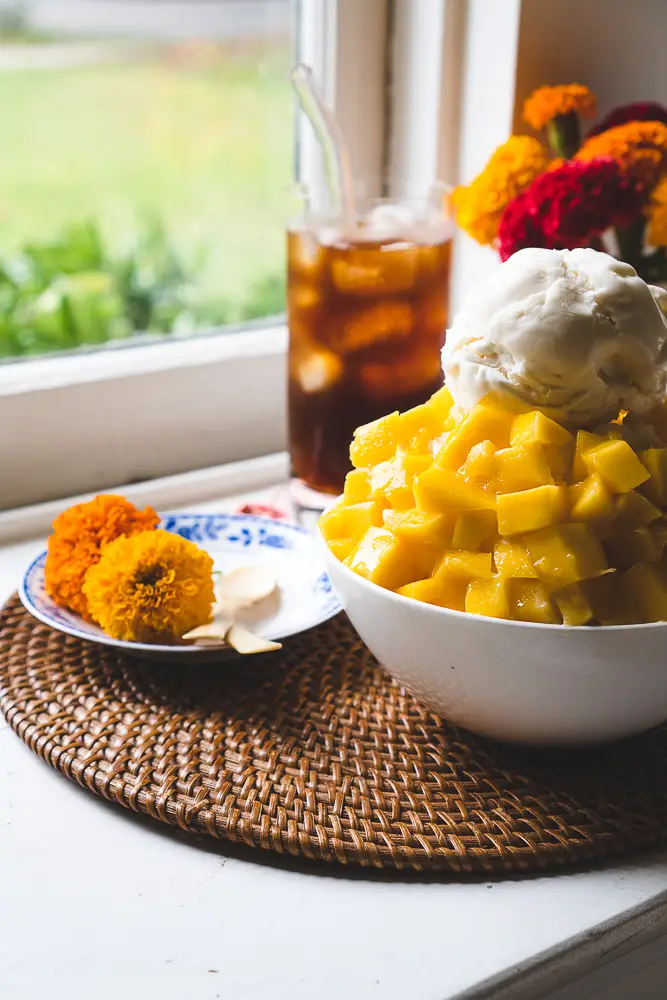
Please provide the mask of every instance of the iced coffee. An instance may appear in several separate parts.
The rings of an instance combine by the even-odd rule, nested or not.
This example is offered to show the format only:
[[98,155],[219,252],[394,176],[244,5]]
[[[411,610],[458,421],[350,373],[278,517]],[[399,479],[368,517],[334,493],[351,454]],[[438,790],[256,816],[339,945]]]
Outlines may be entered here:
[[406,410],[429,398],[442,382],[440,354],[446,328],[452,223],[432,205],[422,211],[383,204],[368,212],[354,227],[314,221],[292,226],[288,234],[289,400],[289,441],[293,476],[310,489],[323,494],[340,494],[349,465],[348,450],[355,428],[393,410]]

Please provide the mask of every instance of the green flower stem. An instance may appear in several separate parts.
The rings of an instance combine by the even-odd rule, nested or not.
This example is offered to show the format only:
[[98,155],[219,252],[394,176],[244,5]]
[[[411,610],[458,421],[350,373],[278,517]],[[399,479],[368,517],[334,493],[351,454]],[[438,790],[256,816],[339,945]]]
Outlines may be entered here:
[[620,258],[634,267],[640,274],[642,269],[642,258],[644,242],[645,219],[641,216],[627,227],[615,229],[619,248]]
[[565,159],[571,159],[579,148],[581,143],[580,121],[577,114],[573,112],[568,114],[555,116],[547,125],[547,138],[549,146],[554,154]]

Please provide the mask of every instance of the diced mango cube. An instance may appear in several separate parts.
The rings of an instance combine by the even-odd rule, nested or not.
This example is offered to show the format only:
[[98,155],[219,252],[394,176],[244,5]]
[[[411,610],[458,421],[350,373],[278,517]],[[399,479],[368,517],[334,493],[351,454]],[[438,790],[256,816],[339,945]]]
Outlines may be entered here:
[[583,458],[585,464],[591,474],[597,473],[603,481],[606,487],[614,493],[622,493],[634,489],[649,479],[650,474],[627,442],[623,440],[611,439],[595,446],[586,452]]
[[658,567],[644,563],[639,563],[631,568],[624,574],[626,586],[633,594],[634,600],[639,603],[641,610],[641,617],[643,621],[662,621],[667,620],[667,580]]
[[452,430],[436,457],[436,463],[444,469],[457,470],[463,464],[471,448],[481,441],[489,440],[497,447],[507,447],[509,440],[512,417],[507,411],[496,406],[480,403]]
[[446,570],[428,579],[420,580],[402,587],[396,593],[452,610],[465,611],[465,597],[469,579],[448,574]]
[[412,483],[415,471],[422,472],[432,463],[430,457],[425,455],[420,456],[408,455],[399,449],[392,459],[379,463],[369,470],[371,492],[374,499],[379,502],[383,501],[398,510],[407,510],[414,507],[414,497],[412,489]]
[[667,448],[650,448],[640,453],[640,459],[650,476],[642,485],[642,493],[655,504],[662,506],[667,505]]
[[567,444],[572,441],[572,436],[569,431],[537,409],[519,415],[514,418],[512,425],[510,440],[511,445],[516,445],[534,443],[545,445],[560,445]]
[[336,557],[341,561],[345,561],[351,554],[358,543],[346,537],[346,539],[332,539],[327,542],[329,548]]
[[511,617],[516,620],[549,624],[561,624],[561,618],[557,613],[547,590],[539,581],[512,579],[509,583]]
[[570,523],[542,529],[524,537],[523,541],[539,577],[550,587],[559,589],[567,585],[598,576],[607,570],[608,566],[604,551],[588,526],[582,523]]
[[358,542],[371,526],[379,527],[382,523],[381,508],[373,501],[345,506],[337,504],[323,513],[318,524],[325,540],[349,538]]
[[512,493],[534,488],[539,486],[553,484],[553,479],[546,456],[542,447],[539,443],[526,443],[497,451],[495,457],[497,485],[500,491],[506,493]]
[[349,505],[367,501],[370,497],[370,479],[368,470],[364,469],[353,469],[346,476],[343,494],[344,501]]
[[451,548],[473,551],[490,549],[497,534],[497,518],[495,510],[483,511],[460,512],[456,518],[451,539]]
[[492,559],[492,553],[455,551],[444,553],[436,569],[436,575],[444,569],[448,575],[460,577],[470,580],[477,577],[482,578],[489,578],[493,576]]
[[642,617],[641,603],[636,597],[633,589],[628,586],[625,578],[626,574],[615,571],[585,582],[582,586],[585,594],[593,613],[595,620],[603,625],[612,625],[633,624],[641,621]]
[[393,457],[397,447],[400,423],[400,416],[397,410],[387,415],[360,427],[356,430],[350,448],[350,460],[356,468],[370,467]]
[[582,430],[577,431],[575,451],[571,479],[574,482],[582,481],[587,477],[589,470],[583,458],[593,447],[606,441],[605,437]]
[[355,572],[382,587],[393,590],[419,579],[422,574],[415,562],[414,554],[403,540],[397,538],[385,528],[370,527],[347,564]]
[[435,411],[438,417],[442,422],[449,414],[453,406],[453,399],[449,390],[445,384],[431,396],[426,405]]
[[656,547],[662,556],[667,545],[667,522],[663,519],[652,522],[650,526],[651,534]]
[[661,511],[642,494],[633,490],[618,496],[615,509],[615,522],[633,527],[649,524],[661,518]]
[[586,521],[610,516],[614,511],[614,503],[612,495],[598,474],[592,474],[584,482],[570,487],[571,518],[575,521]]
[[495,567],[499,575],[519,579],[532,579],[537,578],[537,573],[524,546],[516,541],[500,541],[495,546],[493,552]]
[[430,442],[442,433],[444,420],[433,406],[429,402],[419,405],[401,414],[396,433],[397,445],[407,451],[414,451],[427,450]]
[[486,510],[495,508],[495,497],[474,484],[467,482],[460,474],[434,465],[414,479],[413,490],[418,509],[425,512],[438,513],[448,510]]
[[496,500],[499,533],[503,536],[510,536],[536,530],[564,520],[568,510],[568,493],[567,486],[545,485],[524,491],[497,495]]
[[570,442],[562,445],[554,445],[548,444],[542,446],[554,482],[559,483],[569,483],[571,478],[574,452],[574,437]]
[[460,471],[466,479],[479,485],[487,485],[495,475],[495,462],[496,448],[490,440],[484,440],[472,446]]
[[477,579],[470,581],[467,589],[465,599],[465,611],[472,614],[482,615],[496,618],[509,619],[511,614],[508,582],[506,578],[495,576],[491,578]]
[[398,511],[387,508],[382,513],[384,526],[408,542],[436,545],[444,549],[450,544],[456,515],[450,514],[430,514],[415,510],[405,511]]
[[572,627],[587,625],[593,618],[594,614],[581,583],[575,583],[555,592],[552,597],[562,617],[564,625]]
[[639,562],[659,562],[661,555],[661,551],[649,526],[645,525],[634,527],[623,526],[613,527],[604,540],[604,547],[611,564],[619,570],[625,570]]

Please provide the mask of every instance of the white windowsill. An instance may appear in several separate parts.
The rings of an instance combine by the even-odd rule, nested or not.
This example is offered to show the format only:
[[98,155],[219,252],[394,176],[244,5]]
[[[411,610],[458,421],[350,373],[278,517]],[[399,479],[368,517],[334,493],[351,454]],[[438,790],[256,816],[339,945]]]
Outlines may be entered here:
[[[270,993],[278,1000],[368,1000],[432,1000],[585,1000],[589,998],[661,1000],[665,973],[664,947],[656,942],[667,926],[667,852],[644,854],[588,872],[499,881],[443,882],[351,872],[322,864],[276,863],[271,853],[235,850],[224,843],[187,837],[105,803],[57,775],[22,745],[0,716],[0,799],[5,805],[0,825],[0,880],[5,917],[0,945],[0,996],[88,998],[92,981],[98,1000],[160,995],[163,1000],[223,996],[243,1000]],[[135,501],[201,509],[234,509],[249,492],[285,476],[285,455],[132,487]],[[0,515],[0,537],[10,524],[41,536],[0,548],[0,603],[15,589],[25,567],[44,545],[42,524],[52,505]],[[100,939],[123,958],[101,976]],[[299,965],[284,960],[293,951],[295,927],[299,942]],[[363,932],[349,935],[349,914]],[[262,941],[262,962],[257,962],[257,941]],[[37,822],[37,812],[48,816],[48,824]]]

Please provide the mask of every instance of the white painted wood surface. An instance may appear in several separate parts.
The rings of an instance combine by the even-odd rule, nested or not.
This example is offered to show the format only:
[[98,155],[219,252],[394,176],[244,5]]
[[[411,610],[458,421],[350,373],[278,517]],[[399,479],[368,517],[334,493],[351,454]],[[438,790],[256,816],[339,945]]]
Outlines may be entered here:
[[[258,851],[239,850],[207,838],[187,837],[100,800],[49,769],[0,721],[0,997],[7,1000],[149,1000],[260,1000],[341,1000],[446,1000],[487,997],[496,1000],[530,1000],[551,995],[551,1000],[621,1000],[632,995],[647,1000],[664,997],[665,963],[662,933],[667,917],[667,852],[636,858],[587,873],[502,881],[430,882],[408,876],[382,877],[331,866],[288,862]],[[0,598],[13,591],[25,566],[44,543],[40,538],[0,549]],[[205,505],[220,510],[224,502]]]

